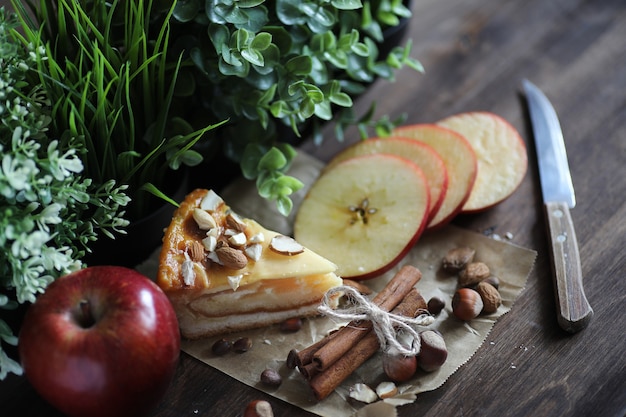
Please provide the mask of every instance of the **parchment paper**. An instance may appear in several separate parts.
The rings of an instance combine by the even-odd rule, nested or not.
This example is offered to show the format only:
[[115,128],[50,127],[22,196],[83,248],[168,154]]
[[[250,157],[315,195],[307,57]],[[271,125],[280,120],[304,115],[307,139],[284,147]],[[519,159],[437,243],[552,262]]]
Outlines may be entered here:
[[[397,415],[395,407],[416,401],[416,393],[438,389],[461,366],[468,361],[486,339],[497,319],[510,310],[515,300],[524,288],[536,256],[536,252],[522,248],[505,241],[495,240],[480,234],[448,225],[441,230],[423,235],[415,246],[397,266],[382,276],[364,282],[377,293],[403,265],[410,264],[420,269],[423,275],[417,287],[426,300],[436,295],[444,299],[447,305],[430,328],[439,330],[444,337],[449,353],[446,363],[437,371],[430,373],[419,371],[410,381],[399,386],[399,394],[392,398],[367,405],[348,400],[349,389],[357,382],[363,382],[373,388],[385,379],[379,353],[362,366],[332,394],[321,402],[316,401],[306,382],[297,370],[287,369],[285,362],[289,351],[306,347],[323,337],[331,330],[342,325],[324,317],[306,319],[302,329],[296,333],[283,333],[275,326],[194,341],[183,341],[182,351],[221,371],[226,375],[315,414],[326,417],[367,416],[387,417]],[[476,260],[484,261],[501,281],[500,290],[503,304],[495,313],[481,316],[465,324],[452,315],[451,299],[457,287],[457,279],[441,270],[441,261],[447,250],[460,246],[469,246],[476,250]],[[243,180],[236,181],[221,193],[225,201],[241,215],[253,218],[265,226],[285,234],[291,234],[294,215],[301,199],[318,174],[322,163],[300,152],[290,172],[307,184],[294,198],[294,211],[287,219],[279,215],[273,205],[259,198],[253,184]],[[232,341],[242,337],[249,337],[253,343],[252,349],[242,354],[232,353],[219,357],[211,353],[212,344],[223,336]],[[261,372],[267,368],[273,368],[281,374],[283,381],[279,388],[269,389],[258,382]],[[159,251],[137,268],[142,272],[155,278]]]

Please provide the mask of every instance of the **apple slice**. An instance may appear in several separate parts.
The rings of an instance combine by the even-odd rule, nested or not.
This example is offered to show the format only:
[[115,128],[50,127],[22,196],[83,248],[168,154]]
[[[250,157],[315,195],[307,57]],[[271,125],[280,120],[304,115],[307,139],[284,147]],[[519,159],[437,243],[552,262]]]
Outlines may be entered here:
[[375,154],[352,157],[325,171],[311,187],[300,207],[295,219],[294,232],[296,240],[337,265],[337,274],[343,278],[366,279],[382,274],[396,265],[415,243],[425,228],[429,211],[430,195],[427,182],[420,168],[408,160],[389,154]]
[[432,230],[443,226],[451,221],[461,210],[469,196],[475,181],[477,170],[477,160],[475,152],[469,142],[461,135],[453,130],[432,124],[416,124],[398,128],[393,131],[394,136],[410,138],[431,146],[441,157],[446,167],[448,175],[448,185],[444,199],[434,219],[430,220],[427,229]]
[[360,155],[378,154],[382,153],[394,155],[405,158],[416,164],[421,169],[425,176],[429,186],[430,197],[429,216],[429,221],[434,218],[444,199],[448,183],[448,174],[443,160],[433,148],[426,144],[411,139],[395,137],[387,138],[372,138],[358,142],[339,153],[326,165],[325,169],[330,169],[342,161]]
[[487,112],[469,112],[451,116],[441,120],[437,124],[453,130],[463,135],[470,143],[478,157],[478,171],[476,181],[469,197],[461,211],[468,213],[479,212],[492,207],[501,202],[513,193],[521,183],[527,171],[527,153],[525,144],[517,130],[500,116]]

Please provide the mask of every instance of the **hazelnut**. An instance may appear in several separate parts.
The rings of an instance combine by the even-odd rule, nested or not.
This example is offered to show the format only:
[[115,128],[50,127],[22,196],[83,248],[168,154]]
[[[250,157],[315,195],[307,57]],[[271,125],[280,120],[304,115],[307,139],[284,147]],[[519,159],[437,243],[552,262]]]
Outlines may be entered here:
[[383,355],[382,360],[383,371],[390,380],[394,382],[404,382],[412,378],[416,371],[417,367],[417,358],[414,356],[407,356],[400,354],[388,354]]
[[243,417],[272,417],[274,416],[272,408],[269,402],[261,400],[255,400],[250,402],[246,408]]
[[472,262],[467,265],[464,269],[459,272],[458,280],[459,286],[464,287],[470,287],[474,286],[483,280],[490,276],[490,272],[489,268],[485,263],[481,262]]
[[280,330],[284,332],[295,332],[299,331],[302,327],[302,320],[299,318],[292,318],[284,321],[280,324]]
[[219,339],[213,344],[211,349],[213,353],[214,354],[220,356],[224,355],[229,352],[231,348],[231,344],[228,340],[224,339]]
[[481,282],[477,285],[476,290],[479,294],[483,303],[483,307],[482,312],[489,314],[495,312],[501,304],[502,302],[501,296],[498,290],[492,285],[485,282]]
[[460,288],[455,293],[452,300],[452,305],[453,313],[459,320],[468,321],[478,316],[483,308],[483,303],[479,293],[473,289],[467,288]]
[[467,264],[473,261],[475,254],[475,250],[471,248],[467,247],[460,247],[449,250],[443,259],[442,263],[442,267],[446,272],[451,273],[456,273],[463,269]]
[[427,330],[420,333],[420,339],[421,345],[420,352],[418,356],[418,366],[423,370],[427,372],[431,372],[441,367],[447,359],[448,353],[444,339],[440,333],[432,330]]
[[437,315],[442,311],[445,306],[445,301],[439,297],[433,297],[428,300],[427,306],[428,312],[432,315]]
[[280,386],[282,382],[282,378],[279,373],[275,370],[267,368],[263,371],[260,376],[260,380],[262,384],[271,387],[276,387]]
[[248,351],[252,346],[252,342],[249,338],[245,337],[242,337],[233,342],[232,347],[233,351],[237,353],[243,353]]

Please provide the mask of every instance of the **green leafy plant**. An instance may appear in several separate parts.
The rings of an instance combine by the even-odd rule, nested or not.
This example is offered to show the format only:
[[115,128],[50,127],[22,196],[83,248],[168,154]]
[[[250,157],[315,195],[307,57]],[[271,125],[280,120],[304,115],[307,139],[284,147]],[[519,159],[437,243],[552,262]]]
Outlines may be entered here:
[[157,194],[166,187],[172,171],[178,170],[182,165],[193,166],[201,162],[202,156],[193,147],[206,132],[217,126],[219,122],[195,129],[183,118],[172,114],[173,97],[179,75],[181,57],[169,55],[170,30],[169,19],[176,3],[147,0],[130,1],[72,0],[43,0],[37,3],[26,1],[36,19],[32,19],[21,1],[11,0],[21,20],[25,43],[32,43],[38,52],[37,81],[50,100],[51,112],[51,131],[58,135],[67,133],[76,140],[75,146],[85,149],[85,173],[99,184],[112,179],[128,186],[128,193],[132,198],[129,215],[134,219],[142,217],[154,209],[150,204],[150,194]]
[[422,71],[420,63],[410,57],[411,43],[395,47],[385,56],[379,56],[384,30],[399,25],[401,19],[410,17],[411,12],[401,0],[307,0],[295,2],[290,0],[178,0],[172,14],[171,61],[182,54],[185,58],[181,66],[184,82],[177,91],[178,106],[191,121],[229,119],[229,124],[215,134],[220,140],[206,142],[205,154],[213,153],[216,146],[230,159],[239,163],[245,177],[256,180],[259,193],[265,197],[276,200],[282,212],[287,213],[291,206],[288,196],[302,184],[283,175],[295,153],[289,136],[299,137],[305,129],[313,134],[317,143],[322,145],[321,124],[333,120],[336,124],[336,137],[341,141],[346,126],[357,125],[362,136],[366,138],[368,129],[374,128],[379,135],[387,134],[399,120],[372,121],[373,109],[361,118],[353,114],[353,99],[377,78],[394,80],[394,71],[405,66]]
[[124,208],[129,202],[125,187],[110,179],[100,183],[85,175],[81,149],[76,138],[67,133],[58,137],[52,136],[50,131],[51,117],[48,97],[39,84],[29,82],[29,73],[38,67],[38,61],[44,53],[42,46],[22,42],[17,37],[15,16],[0,8],[0,245],[4,249],[0,253],[0,380],[10,372],[20,374],[21,366],[4,351],[2,344],[17,345],[17,338],[3,317],[3,312],[17,308],[19,304],[30,303],[56,278],[83,267],[81,260],[98,231],[111,236],[113,232],[122,232],[128,221],[124,219]]

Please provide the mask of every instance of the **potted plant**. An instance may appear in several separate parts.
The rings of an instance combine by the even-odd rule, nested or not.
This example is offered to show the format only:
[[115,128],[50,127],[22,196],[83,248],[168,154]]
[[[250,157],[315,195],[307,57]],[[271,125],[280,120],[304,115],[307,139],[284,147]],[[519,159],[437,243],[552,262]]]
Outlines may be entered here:
[[[163,205],[163,199],[173,195],[185,180],[180,167],[197,165],[203,158],[193,147],[205,132],[217,126],[220,122],[195,129],[183,118],[172,113],[173,96],[180,70],[181,58],[173,58],[169,52],[170,28],[168,16],[173,13],[174,2],[161,9],[152,0],[124,2],[49,0],[36,3],[27,1],[31,10],[26,9],[24,2],[13,0],[13,5],[20,19],[23,44],[32,44],[35,49],[37,67],[29,75],[29,81],[38,84],[50,103],[50,132],[55,136],[66,135],[73,138],[75,148],[84,150],[82,157],[86,175],[99,185],[112,179],[126,187],[125,193],[131,198],[126,212],[131,224],[123,231],[129,236],[118,236],[116,242],[100,239],[92,244],[88,263],[111,263],[133,266],[145,259],[160,242],[163,227],[167,225],[172,212],[165,210],[156,224],[147,223],[142,230],[133,231],[145,223],[140,221],[151,215]],[[162,13],[164,18],[157,21],[155,16]]]
[[[200,148],[204,155],[223,155],[239,164],[244,177],[256,181],[260,195],[277,201],[280,212],[288,213],[292,206],[288,196],[302,184],[283,174],[295,152],[292,146],[304,132],[314,135],[316,143],[322,144],[320,125],[332,120],[336,124],[335,137],[342,141],[344,128],[357,124],[363,137],[367,137],[367,129],[373,126],[380,135],[388,134],[394,124],[387,119],[371,122],[372,112],[358,118],[352,111],[353,100],[378,77],[393,81],[395,70],[406,65],[418,71],[423,70],[419,62],[410,57],[411,43],[401,46],[385,45],[385,32],[396,30],[411,14],[406,2],[399,0],[306,0],[297,2],[285,0],[178,0],[171,16],[171,61],[182,54],[181,81],[175,98],[180,104],[176,106],[191,122],[229,119],[225,126],[209,134],[214,139],[203,142]],[[391,42],[398,42],[397,34]]]
[[86,252],[99,233],[111,236],[128,225],[123,213],[129,201],[125,186],[111,179],[100,182],[86,174],[82,152],[75,137],[66,134],[57,136],[50,133],[51,114],[46,93],[39,84],[29,81],[29,73],[37,68],[39,59],[44,53],[41,46],[21,42],[16,37],[15,29],[18,24],[13,16],[0,7],[0,244],[3,249],[0,253],[0,380],[10,373],[21,373],[20,365],[4,350],[17,344],[15,319],[18,315],[13,311],[35,300],[52,280],[80,268]]

